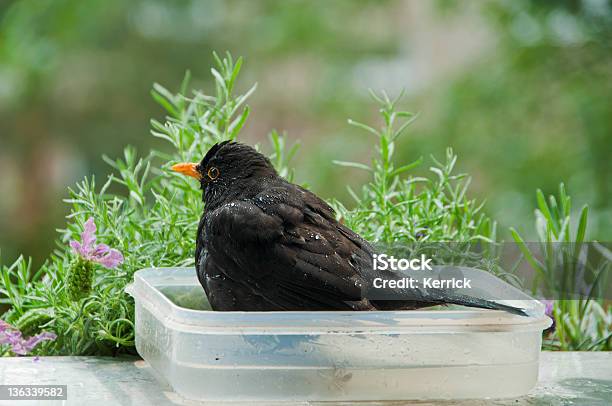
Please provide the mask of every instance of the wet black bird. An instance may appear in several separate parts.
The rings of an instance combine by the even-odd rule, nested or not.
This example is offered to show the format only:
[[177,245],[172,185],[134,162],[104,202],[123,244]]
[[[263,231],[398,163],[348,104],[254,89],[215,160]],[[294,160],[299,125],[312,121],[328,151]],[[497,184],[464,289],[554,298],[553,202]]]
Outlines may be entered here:
[[186,163],[174,165],[173,170],[198,179],[201,185],[205,207],[197,232],[196,272],[213,309],[223,311],[344,310],[406,309],[446,303],[516,311],[516,309],[489,301],[467,299],[463,297],[443,297],[423,296],[419,293],[400,301],[375,301],[362,296],[362,288],[371,282],[376,274],[372,264],[373,247],[357,234],[336,220],[333,209],[313,193],[280,177],[267,158],[249,146],[234,142],[223,142],[213,146],[200,163]]

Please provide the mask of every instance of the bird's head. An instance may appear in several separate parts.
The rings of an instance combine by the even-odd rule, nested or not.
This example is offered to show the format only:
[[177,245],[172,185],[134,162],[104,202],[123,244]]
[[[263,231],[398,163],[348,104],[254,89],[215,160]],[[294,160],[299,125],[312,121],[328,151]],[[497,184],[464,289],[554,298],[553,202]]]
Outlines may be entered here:
[[228,199],[238,197],[246,193],[252,193],[261,183],[263,177],[277,176],[276,172],[270,161],[263,155],[250,146],[235,142],[224,141],[211,147],[200,163],[180,163],[172,166],[172,170],[199,180],[203,191],[203,199],[207,205],[220,202]]

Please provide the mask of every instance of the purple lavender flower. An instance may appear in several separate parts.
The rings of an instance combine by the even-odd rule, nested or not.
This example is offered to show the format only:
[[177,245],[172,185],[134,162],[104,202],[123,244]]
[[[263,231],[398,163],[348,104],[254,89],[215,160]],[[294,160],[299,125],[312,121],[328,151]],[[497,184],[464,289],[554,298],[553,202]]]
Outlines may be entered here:
[[122,253],[115,249],[111,249],[107,244],[96,244],[96,226],[92,217],[85,222],[80,242],[74,240],[70,241],[70,246],[77,255],[70,268],[70,272],[67,281],[67,291],[71,299],[78,300],[89,296],[92,289],[95,271],[94,266],[95,262],[107,268],[114,268],[121,264],[124,259]]
[[21,332],[11,325],[0,319],[0,345],[10,344],[12,353],[19,355],[25,355],[33,350],[37,345],[43,341],[50,341],[56,339],[56,334],[51,332],[43,332],[28,338],[24,339]]
[[84,229],[81,235],[81,242],[74,240],[70,241],[70,245],[74,252],[84,260],[100,264],[107,268],[115,268],[123,262],[123,255],[117,249],[111,249],[107,244],[100,244],[96,245],[96,236],[95,234],[97,229],[93,218],[89,218],[85,224]]

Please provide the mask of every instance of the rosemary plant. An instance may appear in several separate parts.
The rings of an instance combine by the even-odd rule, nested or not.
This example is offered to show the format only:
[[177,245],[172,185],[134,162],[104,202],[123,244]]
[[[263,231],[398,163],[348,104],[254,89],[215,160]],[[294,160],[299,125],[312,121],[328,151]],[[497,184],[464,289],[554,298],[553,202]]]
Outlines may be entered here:
[[441,162],[432,157],[433,164],[429,169],[434,176],[429,178],[412,176],[402,177],[412,170],[423,163],[422,157],[409,164],[395,166],[393,159],[396,143],[417,116],[409,112],[396,110],[402,95],[392,100],[383,92],[380,96],[371,91],[372,98],[381,106],[379,110],[384,123],[379,130],[351,119],[348,123],[373,135],[377,142],[374,156],[370,165],[355,162],[335,161],[339,165],[353,167],[367,171],[371,174],[371,181],[364,185],[360,194],[348,188],[357,205],[352,209],[348,209],[338,201],[334,201],[334,206],[347,225],[371,241],[382,243],[428,241],[436,242],[485,240],[490,241],[495,239],[495,223],[482,212],[482,205],[466,196],[471,179],[466,175],[454,173],[457,157],[449,147],[446,152],[445,161]]
[[[211,70],[216,86],[212,96],[197,90],[187,97],[190,74],[185,77],[179,93],[172,93],[159,84],[153,86],[152,97],[168,112],[164,122],[152,120],[152,135],[166,140],[173,148],[171,153],[154,150],[140,157],[134,148],[126,147],[121,158],[114,159],[104,156],[112,171],[104,182],[98,183],[94,177],[88,177],[69,190],[70,196],[66,201],[72,208],[66,228],[61,230],[57,249],[39,270],[32,272],[30,261],[21,256],[12,265],[0,267],[0,301],[10,308],[2,317],[20,329],[33,333],[43,329],[57,333],[56,340],[43,343],[36,351],[42,354],[109,354],[134,351],[133,301],[124,291],[125,286],[132,281],[134,272],[144,267],[189,266],[193,264],[194,237],[202,207],[201,199],[186,180],[171,173],[167,166],[174,162],[200,159],[215,142],[236,138],[250,113],[245,103],[255,86],[243,94],[235,94],[235,84],[242,65],[242,59],[235,60],[228,54],[223,58],[215,56],[217,67]],[[88,218],[93,218],[98,226],[97,239],[122,252],[124,256],[124,262],[113,269],[71,266],[79,261],[66,243],[78,237]],[[294,152],[283,152],[284,138],[273,133],[274,161],[282,172],[291,175],[285,163]],[[79,290],[87,293],[82,298],[72,292],[75,281],[93,279],[92,287]],[[78,272],[80,268],[87,269],[87,275]]]

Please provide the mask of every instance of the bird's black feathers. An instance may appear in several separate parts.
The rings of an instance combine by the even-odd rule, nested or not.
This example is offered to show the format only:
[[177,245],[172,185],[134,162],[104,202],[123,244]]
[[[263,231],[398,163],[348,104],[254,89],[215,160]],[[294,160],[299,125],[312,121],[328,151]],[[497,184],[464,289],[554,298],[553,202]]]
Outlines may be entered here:
[[208,163],[215,155],[219,150],[220,148],[229,143],[229,141],[223,141],[225,142],[218,143],[214,145],[209,150],[204,157],[200,163],[201,168],[202,167],[206,167]]
[[199,280],[206,292],[213,310],[271,311],[276,310],[362,310],[416,308],[449,302],[471,306],[509,310],[492,302],[449,298],[416,297],[401,301],[376,302],[362,296],[364,284],[371,282],[375,276],[371,260],[372,248],[369,243],[335,219],[333,209],[314,194],[279,177],[268,159],[244,144],[223,142],[212,147],[199,165],[203,175],[212,165],[220,171],[218,179],[202,181],[205,209],[198,228],[196,251],[196,266]]

